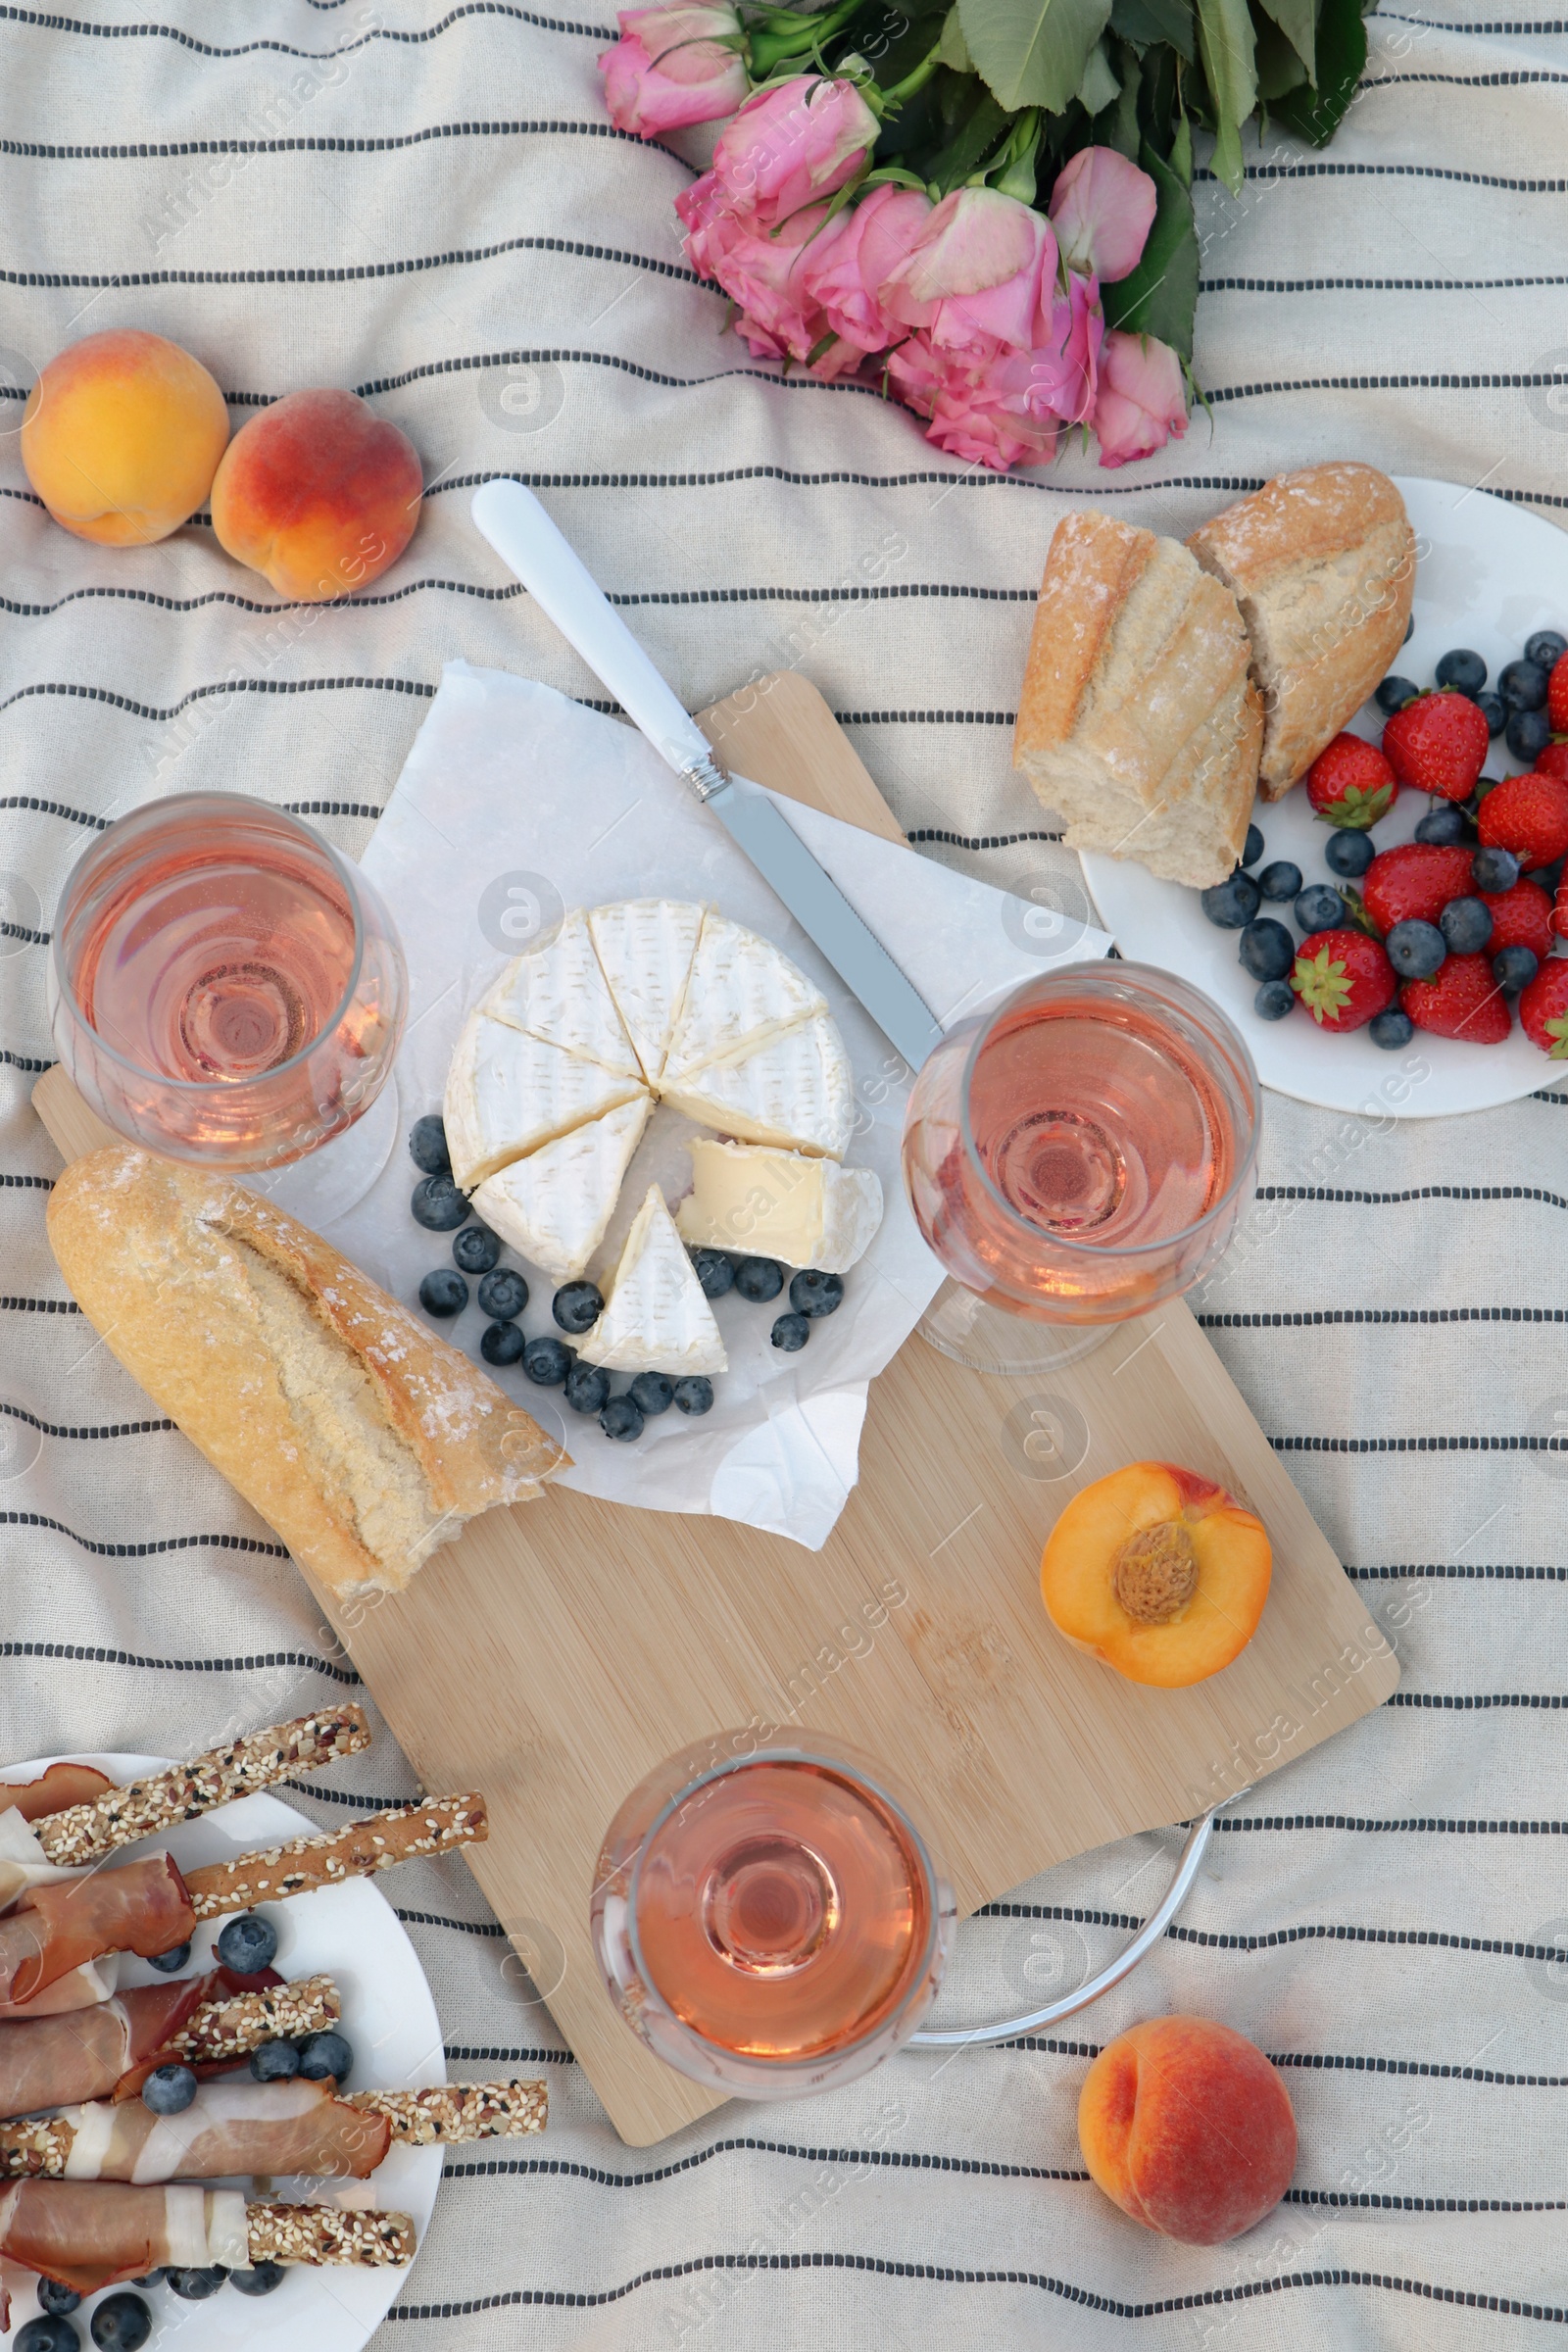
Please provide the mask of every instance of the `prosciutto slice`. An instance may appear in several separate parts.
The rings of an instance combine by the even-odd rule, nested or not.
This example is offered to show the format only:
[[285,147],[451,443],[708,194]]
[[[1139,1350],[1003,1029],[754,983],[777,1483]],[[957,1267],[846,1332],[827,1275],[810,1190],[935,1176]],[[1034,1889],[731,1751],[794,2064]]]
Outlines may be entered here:
[[190,2107],[177,2115],[157,2117],[139,2101],[69,2107],[54,2121],[72,2131],[64,2171],[66,2180],[108,2180],[145,2185],[175,2180],[210,2180],[253,2175],[365,2179],[384,2160],[393,2134],[389,2117],[351,2105],[322,2083],[299,2079],[263,2084],[248,2081],[210,2083],[199,2089]]
[[15,1808],[29,1822],[79,1804],[91,1803],[115,1786],[108,1776],[88,1765],[58,1761],[30,1781],[17,1782],[0,1779],[0,1807]]
[[[81,1967],[111,1953],[129,1952],[151,1958],[188,1940],[196,1920],[184,1880],[171,1856],[162,1853],[116,1869],[77,1874],[63,1883],[28,1886],[14,1909],[0,1920],[0,2018],[13,2017]],[[112,1984],[95,1992],[83,1990],[82,2002],[106,1998]]]
[[122,2279],[139,2277],[160,2266],[244,2268],[250,2261],[245,2201],[240,2192],[185,2186],[129,2187],[109,2182],[23,2180],[0,2192],[0,2256],[85,2294]]
[[232,1988],[228,1972],[216,1970],[203,1975],[133,1988],[97,2006],[59,2016],[32,2016],[0,2023],[0,2117],[10,2118],[64,2104],[111,2097],[123,2077],[134,2074],[138,2082],[152,2067],[177,2055],[170,2046],[201,2005],[224,1999]]

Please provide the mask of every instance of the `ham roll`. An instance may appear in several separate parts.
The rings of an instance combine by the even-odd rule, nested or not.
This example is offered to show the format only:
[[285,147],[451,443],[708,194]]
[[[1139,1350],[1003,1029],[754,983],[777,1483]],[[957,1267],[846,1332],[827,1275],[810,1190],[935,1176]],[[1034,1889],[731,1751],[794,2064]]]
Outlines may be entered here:
[[[0,2018],[13,2016],[83,1967],[110,1954],[130,1952],[149,1959],[188,1941],[197,1919],[184,1880],[170,1855],[160,1854],[111,1870],[98,1870],[53,1883],[28,1886],[14,1909],[0,1919]],[[107,1984],[89,1998],[103,1999],[114,1987]]]
[[262,2261],[377,2265],[408,2262],[415,2252],[415,2228],[408,2216],[313,2205],[247,2204],[241,2192],[187,2185],[138,2186],[106,2181],[24,2180],[0,2190],[0,2258],[85,2294],[162,2267],[246,2269]]
[[329,2028],[339,2021],[342,2005],[330,1980],[320,1976],[286,1984],[269,1971],[270,1984],[240,1990],[231,1973],[220,1968],[202,1975],[130,1989],[95,2007],[61,2016],[30,2016],[0,2023],[0,2119],[68,2104],[134,2095],[153,2068],[166,2063],[188,2063],[200,2071],[237,2065],[266,2040],[295,2037]]

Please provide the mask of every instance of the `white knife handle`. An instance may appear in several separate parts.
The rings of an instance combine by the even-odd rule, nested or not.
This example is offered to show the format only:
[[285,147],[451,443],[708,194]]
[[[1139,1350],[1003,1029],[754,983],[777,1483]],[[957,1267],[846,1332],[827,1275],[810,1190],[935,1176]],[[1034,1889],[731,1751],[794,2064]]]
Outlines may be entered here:
[[515,481],[492,480],[475,492],[471,512],[476,527],[669,765],[682,773],[709,766],[712,757],[706,737],[609,602],[579,558],[533,493]]

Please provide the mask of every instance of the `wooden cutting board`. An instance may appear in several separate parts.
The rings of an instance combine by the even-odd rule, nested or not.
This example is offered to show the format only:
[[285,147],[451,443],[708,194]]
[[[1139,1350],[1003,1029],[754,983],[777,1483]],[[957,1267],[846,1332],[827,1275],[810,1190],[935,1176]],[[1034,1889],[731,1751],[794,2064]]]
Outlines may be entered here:
[[[1175,1301],[1118,1329],[1086,1362],[1046,1378],[997,1379],[963,1369],[913,1337],[871,1390],[857,1491],[819,1553],[723,1521],[632,1510],[564,1491],[474,1522],[404,1592],[372,1607],[316,1592],[426,1789],[486,1793],[492,1836],[465,1857],[625,2141],[648,2145],[720,2103],[643,2051],[603,1992],[588,1940],[588,1898],[602,1835],[625,1793],[670,1751],[737,1725],[801,1727],[857,1740],[916,1788],[965,1914],[1051,1865],[1105,1842],[1188,1817],[1305,1751],[1382,1702],[1398,1681],[1393,1654],[1187,1307]],[[1274,1542],[1274,1582],[1258,1634],[1230,1669],[1186,1692],[1141,1690],[1067,1645],[1048,1622],[1037,1591],[1041,1543],[1071,1494],[1126,1461],[1152,1455],[1212,1475],[1259,1512]],[[725,761],[760,781],[895,839],[903,836],[816,690],[788,671],[750,687],[703,716]],[[34,1088],[34,1103],[68,1160],[109,1138],[58,1068]]]

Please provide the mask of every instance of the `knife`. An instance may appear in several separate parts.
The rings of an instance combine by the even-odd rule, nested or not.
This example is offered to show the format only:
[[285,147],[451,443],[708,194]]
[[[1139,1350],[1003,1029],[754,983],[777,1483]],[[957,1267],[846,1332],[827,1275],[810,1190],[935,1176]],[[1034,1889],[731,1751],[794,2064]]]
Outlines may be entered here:
[[910,1067],[917,1071],[943,1035],[926,1004],[769,798],[738,794],[701,730],[612,608],[535,495],[515,481],[492,480],[475,493],[471,514],[478,529],[662,757],[726,829]]

